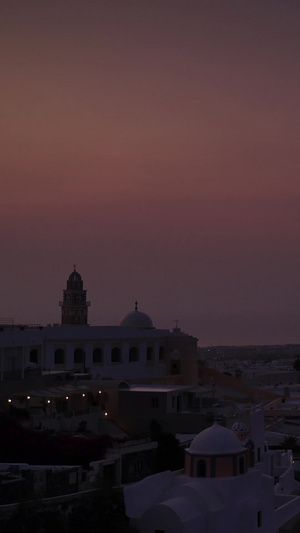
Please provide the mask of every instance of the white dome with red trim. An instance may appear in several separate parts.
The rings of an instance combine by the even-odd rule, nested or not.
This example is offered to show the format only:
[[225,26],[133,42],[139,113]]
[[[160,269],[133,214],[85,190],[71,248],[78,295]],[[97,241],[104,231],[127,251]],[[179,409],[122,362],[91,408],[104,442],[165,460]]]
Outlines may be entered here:
[[194,438],[189,448],[189,452],[193,454],[206,455],[211,455],[234,454],[245,450],[237,436],[229,429],[222,426],[221,427],[216,421],[212,426],[204,430]]

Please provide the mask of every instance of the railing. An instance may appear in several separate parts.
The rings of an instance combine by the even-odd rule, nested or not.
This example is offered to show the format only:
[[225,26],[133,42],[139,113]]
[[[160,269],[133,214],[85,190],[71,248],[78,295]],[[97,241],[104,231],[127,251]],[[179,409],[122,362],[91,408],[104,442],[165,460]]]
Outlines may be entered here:
[[59,301],[59,306],[64,307],[80,307],[85,306],[87,307],[91,305],[90,302],[91,301],[81,301],[81,302],[73,300],[67,301],[62,300],[64,301]]

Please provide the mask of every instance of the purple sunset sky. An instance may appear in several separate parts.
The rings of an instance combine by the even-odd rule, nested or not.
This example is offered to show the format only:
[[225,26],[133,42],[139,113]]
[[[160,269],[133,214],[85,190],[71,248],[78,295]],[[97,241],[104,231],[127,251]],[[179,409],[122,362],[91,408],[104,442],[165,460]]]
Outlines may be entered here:
[[90,304],[89,319],[91,325],[117,325],[139,300],[139,309],[149,314],[157,327],[173,328],[175,318],[183,330],[199,338],[199,345],[222,344],[300,343],[300,257],[299,244],[300,222],[299,196],[300,138],[299,103],[300,79],[300,3],[295,0],[3,0],[0,10],[1,60],[1,231],[1,318],[13,317],[15,321],[46,324],[60,321],[59,301],[74,262],[82,275]]

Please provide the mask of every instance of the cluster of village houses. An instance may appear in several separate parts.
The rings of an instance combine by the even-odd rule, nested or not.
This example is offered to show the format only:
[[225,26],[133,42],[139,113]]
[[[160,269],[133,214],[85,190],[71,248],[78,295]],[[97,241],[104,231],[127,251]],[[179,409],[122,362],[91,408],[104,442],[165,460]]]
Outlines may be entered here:
[[[0,513],[11,512],[24,492],[45,502],[78,495],[110,485],[123,488],[126,513],[137,530],[145,533],[214,532],[277,532],[296,531],[300,521],[300,485],[294,476],[297,464],[291,450],[277,449],[285,436],[275,432],[277,422],[287,418],[297,420],[297,401],[290,403],[299,382],[298,373],[290,373],[288,383],[281,391],[247,385],[241,377],[233,377],[203,364],[198,355],[196,338],[181,331],[178,325],[172,330],[157,329],[148,315],[138,309],[138,304],[115,326],[88,326],[87,317],[88,305],[81,275],[74,269],[68,279],[61,304],[62,314],[61,324],[42,326],[3,324],[0,328],[0,352],[1,406],[3,412],[26,413],[23,423],[34,430],[49,430],[88,437],[108,434],[114,437],[113,446],[107,449],[105,458],[90,463],[88,469],[78,465],[37,465],[18,463],[0,463]],[[182,470],[155,473],[155,458],[157,443],[149,438],[153,421],[165,432],[173,433],[185,451],[185,464]]]

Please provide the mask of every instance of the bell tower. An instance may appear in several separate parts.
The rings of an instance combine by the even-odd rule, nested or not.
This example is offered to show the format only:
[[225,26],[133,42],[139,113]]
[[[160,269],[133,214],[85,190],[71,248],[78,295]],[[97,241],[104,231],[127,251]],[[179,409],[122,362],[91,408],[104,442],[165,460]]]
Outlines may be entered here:
[[90,302],[86,300],[86,290],[83,289],[83,282],[80,274],[76,270],[76,265],[73,265],[74,270],[70,275],[67,282],[67,289],[63,290],[63,301],[58,302],[62,309],[61,322],[62,325],[87,325],[88,315],[88,307],[90,306]]

